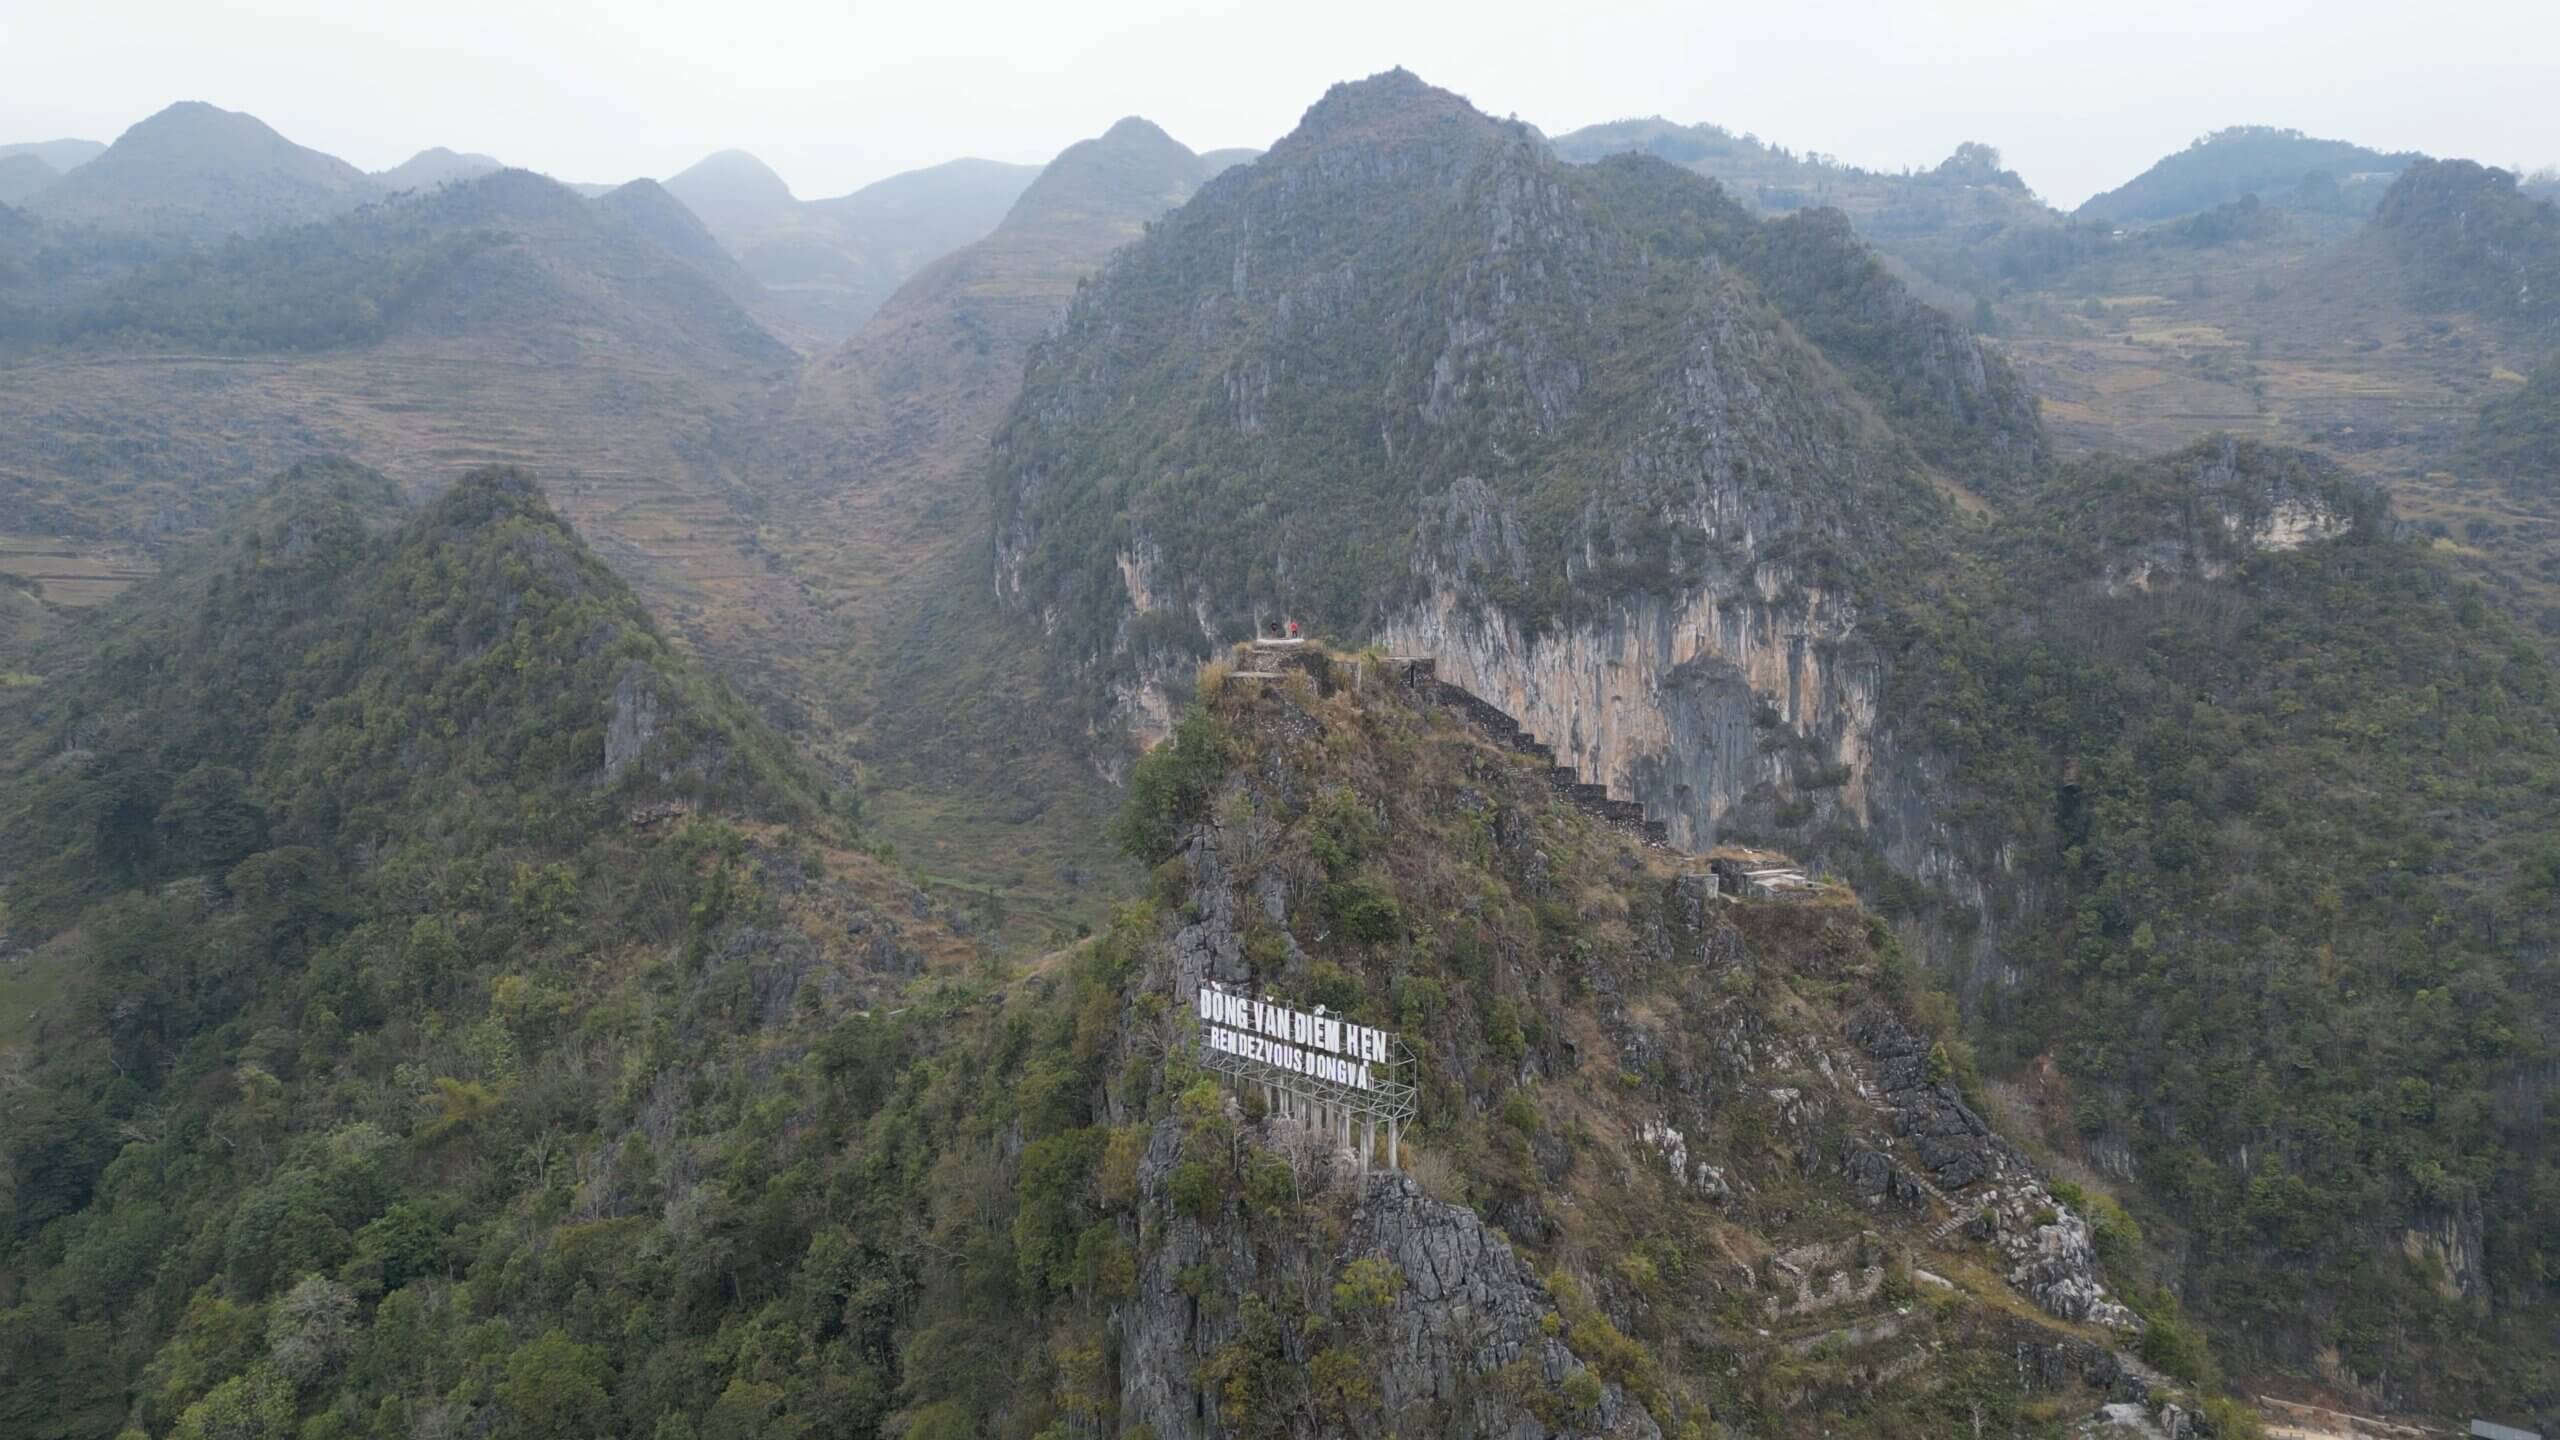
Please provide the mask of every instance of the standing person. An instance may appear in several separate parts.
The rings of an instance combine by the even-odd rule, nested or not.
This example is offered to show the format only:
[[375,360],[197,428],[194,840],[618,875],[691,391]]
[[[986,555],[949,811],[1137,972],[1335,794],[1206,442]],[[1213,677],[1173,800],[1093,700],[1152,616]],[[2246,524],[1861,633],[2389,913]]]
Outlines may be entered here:
[[1288,638],[1295,640],[1301,638],[1299,622],[1292,618],[1287,623]]

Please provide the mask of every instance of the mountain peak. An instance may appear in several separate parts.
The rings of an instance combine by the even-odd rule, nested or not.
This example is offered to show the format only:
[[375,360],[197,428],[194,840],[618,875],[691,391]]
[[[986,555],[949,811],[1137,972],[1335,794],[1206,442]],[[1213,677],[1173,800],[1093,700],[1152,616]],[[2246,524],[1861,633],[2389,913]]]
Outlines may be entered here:
[[1133,236],[1145,221],[1176,207],[1208,176],[1201,158],[1150,121],[1130,116],[1114,124],[1103,135],[1071,145],[1047,166],[1011,207],[997,233],[1017,234],[1029,229],[1052,231],[1061,224],[1099,223],[1118,239]]
[[1153,122],[1141,116],[1131,115],[1116,121],[1099,138],[1102,142],[1120,144],[1141,142],[1152,143],[1176,143],[1169,134]]
[[795,214],[801,204],[782,177],[756,157],[741,149],[718,151],[662,182],[665,190],[682,202],[715,234],[731,242]]
[[204,101],[177,101],[130,127],[110,149],[127,147],[137,142],[154,145],[193,144],[291,143],[251,113],[226,110]]
[[797,199],[784,179],[763,161],[746,150],[733,148],[715,152],[663,183],[679,195],[688,186],[718,185],[742,195],[751,194],[786,203],[796,203]]
[[378,173],[375,178],[389,190],[423,189],[454,181],[465,180],[504,168],[503,163],[491,156],[475,153],[461,153],[439,146],[422,150],[398,166]]
[[47,187],[32,203],[53,220],[212,238],[233,233],[246,234],[328,218],[379,195],[375,181],[345,161],[296,144],[253,116],[198,101],[180,101],[135,124],[100,156]]
[[1307,113],[1283,145],[1397,142],[1453,133],[1471,133],[1490,139],[1511,130],[1526,134],[1526,127],[1491,119],[1461,96],[1428,84],[1412,72],[1399,67],[1360,80],[1336,83]]

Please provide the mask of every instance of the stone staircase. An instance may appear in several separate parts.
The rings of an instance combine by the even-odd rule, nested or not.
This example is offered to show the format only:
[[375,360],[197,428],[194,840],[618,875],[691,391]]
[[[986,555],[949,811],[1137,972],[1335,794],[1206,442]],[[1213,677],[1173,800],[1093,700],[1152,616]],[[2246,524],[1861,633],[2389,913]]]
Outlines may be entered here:
[[1929,1180],[1906,1167],[1906,1171],[1916,1179],[1923,1190],[1947,1206],[1954,1213],[1927,1232],[1927,1243],[1933,1247],[1941,1246],[1952,1234],[1977,1220],[1983,1213],[1997,1203],[1999,1196],[1996,1190],[1974,1198],[1970,1204],[1960,1204]]
[[1383,663],[1387,678],[1417,697],[1453,710],[1493,743],[1543,764],[1548,785],[1563,799],[1601,823],[1656,849],[1671,849],[1667,823],[1652,819],[1641,802],[1611,799],[1605,785],[1586,782],[1575,768],[1559,763],[1553,747],[1538,740],[1507,712],[1460,686],[1438,678],[1435,657],[1390,657]]

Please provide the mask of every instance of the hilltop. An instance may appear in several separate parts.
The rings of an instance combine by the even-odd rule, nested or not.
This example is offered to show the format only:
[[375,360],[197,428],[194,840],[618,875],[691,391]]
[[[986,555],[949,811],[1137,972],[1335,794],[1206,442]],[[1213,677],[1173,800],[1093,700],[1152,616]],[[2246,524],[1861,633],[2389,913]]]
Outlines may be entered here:
[[2265,126],[2235,126],[2199,138],[2184,150],[2167,156],[2121,186],[2089,198],[2074,213],[2076,217],[2123,224],[2160,222],[2211,209],[2251,194],[2287,208],[2358,215],[2370,212],[2399,173],[2424,157],[2413,152],[2383,153],[2345,141],[2314,138],[2296,130]]
[[845,196],[813,201],[798,200],[778,175],[744,151],[723,151],[668,179],[665,187],[695,212],[751,275],[779,299],[797,332],[822,346],[850,337],[901,282],[930,261],[988,233],[1038,173],[1038,167],[964,159],[890,177]]
[[131,127],[100,155],[72,170],[31,202],[37,213],[53,222],[152,233],[197,242],[253,234],[335,216],[378,196],[380,189],[369,176],[336,158],[294,144],[252,116],[193,101],[176,103]]
[[442,147],[430,147],[391,169],[375,173],[373,179],[387,192],[432,188],[449,182],[470,179],[507,167],[493,157],[476,153],[464,154]]
[[[1711,900],[1698,865],[1645,849],[1562,802],[1543,773],[1376,657],[1318,656],[1277,681],[1210,672],[1168,742],[1139,766],[1120,834],[1153,867],[1153,886],[1077,964],[1021,1066],[1058,1100],[1026,1109],[1004,1322],[963,1299],[994,1277],[971,1259],[929,1269],[922,1307],[943,1343],[988,1356],[1011,1383],[929,1381],[910,1392],[955,1433],[1018,1433],[1075,1413],[1168,1434],[1457,1433],[1681,1435],[1720,1425],[1762,1433],[1928,1433],[1972,1413],[2003,1426],[2047,1426],[2111,1400],[2197,1411],[2197,1397],[2128,1352],[2204,1377],[2173,1306],[2138,1315],[2124,1297],[2150,1297],[2138,1235],[2103,1201],[2064,1199],[1984,1123],[1952,1083],[1960,1063],[1911,1018],[1926,1005],[1884,931],[1837,888],[1797,905]],[[1361,1173],[1352,1156],[1266,1104],[1262,1090],[1202,1073],[1191,997],[1207,982],[1391,1031],[1412,1048],[1420,1097],[1403,1173]]]

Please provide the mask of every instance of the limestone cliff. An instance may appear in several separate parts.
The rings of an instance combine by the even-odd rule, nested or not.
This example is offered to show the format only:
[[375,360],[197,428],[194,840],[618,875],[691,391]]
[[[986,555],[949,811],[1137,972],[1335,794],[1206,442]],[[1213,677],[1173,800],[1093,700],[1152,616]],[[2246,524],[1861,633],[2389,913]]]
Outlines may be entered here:
[[[1612,606],[1661,606],[1659,657],[1671,663],[1683,630],[1729,631],[1758,677],[1775,682],[1798,633],[1837,637],[1855,572],[1908,545],[1951,513],[1931,471],[1950,468],[1984,492],[2010,488],[2040,448],[2031,402],[1995,356],[1897,286],[1845,232],[1809,222],[1760,223],[1708,182],[1641,158],[1567,167],[1529,134],[1399,72],[1336,88],[1268,155],[1218,176],[1085,287],[1057,335],[1034,352],[1017,402],[995,438],[994,590],[1000,604],[1043,637],[1077,678],[1099,730],[1153,730],[1199,658],[1282,613],[1341,634],[1406,634],[1456,605],[1486,601],[1525,635],[1613,627]],[[1796,687],[1805,706],[1855,706],[1810,674]]]

